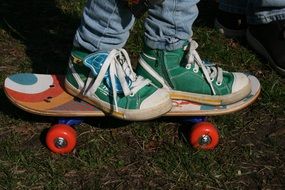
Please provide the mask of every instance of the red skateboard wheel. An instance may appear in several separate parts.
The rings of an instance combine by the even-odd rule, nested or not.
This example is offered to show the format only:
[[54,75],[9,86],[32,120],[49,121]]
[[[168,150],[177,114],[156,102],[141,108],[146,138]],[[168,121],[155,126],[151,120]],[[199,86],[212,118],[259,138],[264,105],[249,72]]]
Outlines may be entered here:
[[218,145],[219,139],[219,134],[218,130],[212,123],[208,122],[201,122],[194,125],[189,134],[190,142],[193,147],[200,149],[208,150],[213,149]]
[[75,147],[76,143],[76,132],[73,128],[68,125],[64,124],[56,124],[48,130],[46,137],[46,144],[47,146],[52,152],[62,154],[70,153]]

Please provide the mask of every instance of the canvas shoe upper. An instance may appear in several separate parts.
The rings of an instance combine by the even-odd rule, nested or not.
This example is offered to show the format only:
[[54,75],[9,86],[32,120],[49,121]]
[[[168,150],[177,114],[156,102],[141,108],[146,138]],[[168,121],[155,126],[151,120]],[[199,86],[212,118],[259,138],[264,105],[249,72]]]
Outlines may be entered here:
[[145,48],[139,59],[139,63],[137,67],[137,73],[153,81],[154,84],[161,88],[168,89],[172,99],[182,99],[212,105],[224,105],[236,102],[244,98],[250,93],[251,89],[250,82],[246,74],[240,73],[233,73],[224,71],[220,68],[214,65],[201,60],[196,50],[198,45],[193,39],[191,43],[183,48],[172,51],[156,50],[145,47]]
[[68,92],[94,105],[103,111],[112,115],[118,118],[129,120],[143,120],[155,118],[169,111],[172,107],[172,103],[168,93],[164,89],[159,89],[152,84],[151,81],[135,74],[131,66],[130,60],[127,53],[124,49],[115,49],[110,52],[98,52],[90,54],[77,50],[72,51],[68,69],[65,80],[65,87]]

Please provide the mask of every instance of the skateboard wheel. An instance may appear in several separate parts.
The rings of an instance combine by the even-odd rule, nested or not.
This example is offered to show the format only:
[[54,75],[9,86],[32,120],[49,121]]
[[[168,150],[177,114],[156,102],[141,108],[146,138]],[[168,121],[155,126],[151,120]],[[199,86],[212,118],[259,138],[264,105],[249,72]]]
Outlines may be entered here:
[[52,152],[62,154],[70,153],[75,147],[76,143],[76,132],[73,128],[68,125],[64,124],[56,124],[48,130],[46,137],[46,144],[47,146]]
[[208,122],[201,122],[194,125],[189,134],[190,142],[193,147],[200,149],[208,150],[213,149],[218,145],[219,139],[219,134],[218,130],[212,123]]

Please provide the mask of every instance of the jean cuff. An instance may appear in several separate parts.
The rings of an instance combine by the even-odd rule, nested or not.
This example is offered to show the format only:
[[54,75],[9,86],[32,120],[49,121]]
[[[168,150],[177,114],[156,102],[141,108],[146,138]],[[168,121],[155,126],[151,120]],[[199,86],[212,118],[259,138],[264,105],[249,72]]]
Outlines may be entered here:
[[285,20],[285,14],[283,13],[279,13],[281,14],[277,14],[265,15],[267,16],[263,15],[259,15],[249,16],[247,18],[247,22],[250,24],[256,25],[261,24],[267,24],[273,21],[284,20]]
[[149,47],[153,49],[165,50],[170,51],[176,50],[182,48],[187,40],[184,40],[173,38],[169,40],[161,41],[154,41],[145,36],[144,39],[145,44]]

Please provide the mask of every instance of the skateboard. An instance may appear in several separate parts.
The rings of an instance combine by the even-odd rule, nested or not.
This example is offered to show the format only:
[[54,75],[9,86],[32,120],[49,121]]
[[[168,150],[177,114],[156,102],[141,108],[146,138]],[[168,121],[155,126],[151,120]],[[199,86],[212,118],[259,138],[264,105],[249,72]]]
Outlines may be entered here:
[[[67,93],[64,89],[64,75],[35,74],[33,73],[20,73],[9,76],[5,79],[4,86],[4,90],[6,95],[11,102],[18,107],[23,110],[30,113],[44,116],[61,117],[67,118],[65,121],[61,119],[59,123],[52,127],[47,134],[46,139],[47,146],[54,152],[59,153],[68,153],[75,147],[76,141],[76,134],[73,128],[68,126],[78,124],[75,118],[82,117],[104,117],[107,115],[95,107]],[[175,116],[189,119],[191,123],[195,123],[189,135],[190,142],[193,146],[204,149],[213,149],[218,143],[218,130],[210,123],[205,121],[205,116],[214,116],[228,114],[244,109],[254,102],[260,94],[260,83],[256,77],[249,75],[248,76],[250,80],[252,89],[250,94],[245,98],[235,103],[228,105],[215,106],[202,104],[181,100],[173,100],[173,108],[163,117]]]

